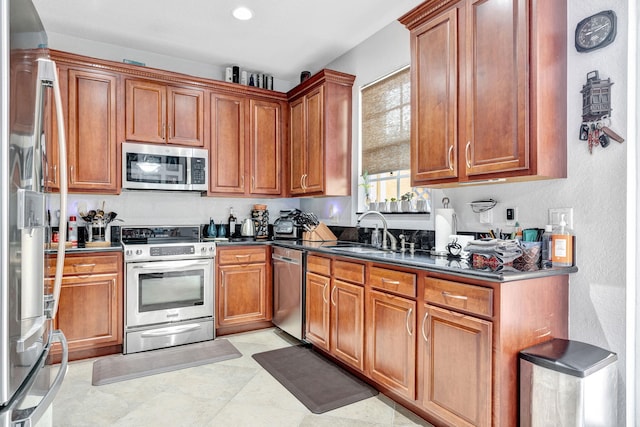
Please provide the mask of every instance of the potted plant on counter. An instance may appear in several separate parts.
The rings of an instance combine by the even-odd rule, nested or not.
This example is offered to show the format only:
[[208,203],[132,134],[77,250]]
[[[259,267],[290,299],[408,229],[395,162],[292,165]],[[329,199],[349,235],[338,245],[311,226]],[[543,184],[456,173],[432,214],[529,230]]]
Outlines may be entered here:
[[401,208],[402,212],[411,212],[414,210],[412,204],[412,200],[414,196],[414,192],[407,192],[401,196]]

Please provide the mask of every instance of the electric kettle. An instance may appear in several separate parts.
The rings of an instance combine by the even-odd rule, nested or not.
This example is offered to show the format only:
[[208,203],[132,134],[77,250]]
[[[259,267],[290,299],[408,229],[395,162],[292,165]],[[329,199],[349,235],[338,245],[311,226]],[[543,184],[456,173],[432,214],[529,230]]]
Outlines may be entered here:
[[249,218],[243,220],[241,227],[241,236],[250,237],[248,236],[253,237],[255,234],[255,225],[253,219]]

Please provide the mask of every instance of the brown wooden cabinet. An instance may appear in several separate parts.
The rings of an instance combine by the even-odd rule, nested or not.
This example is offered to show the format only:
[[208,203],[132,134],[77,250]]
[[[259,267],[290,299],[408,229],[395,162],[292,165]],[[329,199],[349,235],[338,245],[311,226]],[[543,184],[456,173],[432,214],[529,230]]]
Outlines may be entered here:
[[402,397],[412,400],[416,398],[416,303],[416,274],[409,272],[399,271],[381,266],[371,266],[369,274],[366,311],[367,337],[366,356],[367,354],[366,370],[370,378]]
[[222,334],[230,332],[224,327],[234,327],[262,322],[270,322],[272,315],[271,268],[267,261],[270,247],[266,246],[247,246],[237,247],[219,247],[216,258],[217,266],[216,295],[216,326]]
[[126,140],[153,143],[166,143],[170,144],[203,147],[205,143],[204,134],[204,90],[199,88],[180,85],[171,85],[161,82],[133,79],[125,79],[125,136]]
[[[422,384],[420,403],[425,409],[437,415],[451,425],[462,426],[491,426],[491,395],[492,385],[491,381],[492,361],[492,322],[430,305],[425,303],[422,308],[423,313],[420,330],[421,334],[419,341],[420,367],[417,375]],[[454,296],[464,298],[464,294]]]
[[305,338],[315,345],[327,351],[330,351],[330,305],[329,300],[331,292],[331,278],[332,260],[327,258],[311,254],[307,256],[306,264],[305,299]]
[[[53,59],[57,61],[67,138],[67,177],[69,191],[79,193],[93,193],[114,194],[119,192],[119,168],[117,123],[118,117],[118,93],[120,82],[119,74],[80,66],[72,62],[67,63],[65,56],[57,57],[54,53]],[[59,188],[59,171],[57,125],[51,93],[46,99],[45,130],[47,134],[47,184],[51,190]]]
[[243,95],[231,95],[212,92],[210,96],[210,193],[241,195],[258,195],[277,196],[282,194],[282,102],[247,97]]
[[[566,177],[566,143],[558,143],[558,136],[566,132],[566,3],[552,0],[535,1],[529,0],[452,0],[444,1],[428,0],[399,19],[411,30],[412,82],[412,122],[411,155],[412,185],[451,185],[460,182],[507,178],[515,180]],[[501,28],[499,38],[494,28]]]
[[364,295],[365,273],[365,265],[348,259],[334,259],[334,271],[330,297],[331,324],[330,349],[332,354],[343,362],[360,371],[364,371],[365,367],[364,352],[364,309],[365,299]]
[[292,90],[287,94],[289,101],[289,127],[290,131],[289,162],[289,191],[292,196],[315,195],[347,196],[351,194],[351,131],[352,87],[355,76],[328,70],[323,70]]
[[[69,359],[73,360],[121,352],[123,333],[123,286],[122,257],[121,253],[103,252],[89,255],[68,253],[66,256],[57,316],[54,322],[54,327],[63,331],[69,344]],[[55,273],[56,258],[47,258],[47,285],[52,287]],[[60,357],[60,349],[55,347],[51,354],[54,360]]]

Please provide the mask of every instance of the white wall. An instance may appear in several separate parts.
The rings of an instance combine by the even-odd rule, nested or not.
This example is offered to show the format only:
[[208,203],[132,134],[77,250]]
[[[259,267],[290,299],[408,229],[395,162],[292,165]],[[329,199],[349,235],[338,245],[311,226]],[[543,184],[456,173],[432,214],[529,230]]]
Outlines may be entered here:
[[[148,67],[171,71],[214,80],[224,80],[225,70],[225,65],[201,63],[172,57],[155,53],[133,49],[127,47],[98,42],[91,40],[78,38],[47,31],[49,48],[112,61],[121,62],[125,59],[144,63]],[[284,81],[274,76],[274,90],[286,92],[295,86],[295,82]]]
[[[570,338],[590,343],[616,352],[619,358],[619,413],[622,426],[625,410],[626,363],[625,300],[627,281],[625,275],[627,147],[636,143],[634,135],[627,132],[627,0],[568,0],[568,79],[567,83],[568,127],[566,135],[557,135],[558,143],[568,145],[568,179],[539,182],[506,184],[448,189],[442,192],[451,199],[459,220],[459,229],[471,231],[487,230],[467,204],[472,201],[491,197],[499,201],[494,217],[494,226],[505,227],[504,208],[508,206],[518,207],[520,224],[524,227],[539,227],[547,224],[548,208],[574,207],[574,230],[577,237],[577,256],[579,272],[570,277]],[[358,126],[359,87],[409,62],[409,33],[398,22],[391,25],[332,63],[327,67],[358,75],[354,96],[354,123]],[[589,154],[586,142],[578,140],[582,101],[580,90],[586,82],[586,73],[598,69],[601,78],[612,78],[612,128],[627,140],[622,144],[612,141],[608,148],[597,147]],[[618,37],[612,45],[591,53],[578,53],[574,48],[573,36],[576,24],[583,18],[604,9],[615,10],[618,20]],[[302,206],[320,210],[328,203],[337,203],[334,199],[303,202]],[[415,228],[433,229],[432,223],[428,222],[414,222]],[[440,207],[441,192],[434,192],[435,207]],[[340,218],[346,223],[354,223],[353,212],[351,217]],[[354,128],[354,142],[358,142],[358,130]],[[354,178],[358,169],[354,160]]]

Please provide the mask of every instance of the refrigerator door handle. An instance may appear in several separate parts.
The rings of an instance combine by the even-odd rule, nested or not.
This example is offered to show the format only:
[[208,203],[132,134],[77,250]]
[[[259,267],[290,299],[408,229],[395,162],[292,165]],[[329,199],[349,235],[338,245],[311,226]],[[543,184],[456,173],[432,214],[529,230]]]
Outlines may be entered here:
[[[29,427],[33,426],[40,420],[42,416],[52,403],[59,390],[68,369],[68,345],[65,335],[59,330],[54,330],[51,335],[50,343],[47,349],[47,355],[53,342],[60,342],[62,346],[62,358],[58,373],[47,392],[36,406],[24,409],[13,410],[14,415],[18,415],[16,419],[12,420],[11,427]],[[33,377],[37,376],[37,372],[32,372]],[[22,399],[17,399],[15,403],[19,403]]]
[[[54,96],[58,134],[58,144],[60,169],[59,174],[60,182],[59,186],[60,204],[59,241],[63,243],[58,246],[55,277],[54,281],[53,300],[48,302],[53,305],[49,307],[48,314],[49,318],[54,319],[56,315],[59,301],[64,264],[65,252],[65,246],[67,231],[67,196],[68,192],[67,169],[67,156],[65,131],[62,102],[59,81],[59,76],[55,62],[49,59],[41,58],[38,61],[39,67],[38,72],[40,80],[43,85],[52,85]],[[39,109],[43,105],[39,102]]]

